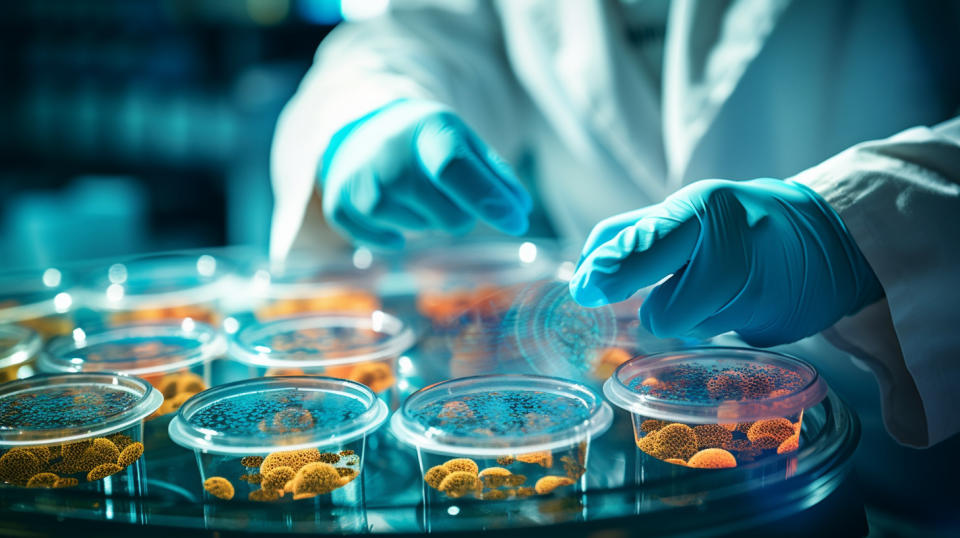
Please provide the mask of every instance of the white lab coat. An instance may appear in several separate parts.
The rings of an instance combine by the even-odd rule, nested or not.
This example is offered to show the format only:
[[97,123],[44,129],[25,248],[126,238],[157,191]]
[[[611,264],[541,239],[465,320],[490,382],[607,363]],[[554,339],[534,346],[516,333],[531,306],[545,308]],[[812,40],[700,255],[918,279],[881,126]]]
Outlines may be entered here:
[[761,0],[674,1],[669,8],[661,88],[627,52],[622,11],[629,3],[570,0],[447,1],[394,2],[387,17],[338,27],[319,48],[314,65],[280,118],[274,144],[272,176],[276,201],[271,247],[273,256],[284,256],[299,232],[316,183],[317,165],[330,137],[339,127],[381,105],[401,97],[434,99],[448,104],[508,159],[526,149],[535,156],[538,189],[554,225],[566,239],[582,240],[596,222],[608,216],[656,202],[686,183],[706,178],[794,177],[819,191],[840,214],[886,290],[885,300],[839,323],[827,334],[838,346],[857,355],[874,370],[882,389],[886,427],[901,443],[926,446],[960,431],[960,360],[960,157],[960,120],[944,123],[958,113],[960,94],[960,21],[952,4],[902,1],[868,2]]

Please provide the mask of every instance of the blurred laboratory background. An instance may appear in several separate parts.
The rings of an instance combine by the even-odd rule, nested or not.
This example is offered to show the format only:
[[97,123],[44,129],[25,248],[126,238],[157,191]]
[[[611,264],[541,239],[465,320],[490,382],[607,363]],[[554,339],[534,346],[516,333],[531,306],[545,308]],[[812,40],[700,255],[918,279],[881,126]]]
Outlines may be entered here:
[[384,10],[386,1],[366,0],[35,0],[6,3],[0,22],[0,67],[0,117],[0,265],[4,269],[153,251],[241,244],[265,250],[272,202],[268,171],[269,148],[276,117],[309,66],[318,43],[339,21],[370,17]]

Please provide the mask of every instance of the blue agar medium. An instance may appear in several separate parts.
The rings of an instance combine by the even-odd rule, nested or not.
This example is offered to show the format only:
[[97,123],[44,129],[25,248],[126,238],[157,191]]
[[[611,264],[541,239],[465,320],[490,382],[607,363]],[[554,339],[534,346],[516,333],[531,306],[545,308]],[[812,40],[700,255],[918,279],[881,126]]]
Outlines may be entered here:
[[591,411],[582,400],[569,396],[539,391],[504,390],[468,394],[461,396],[452,395],[406,411],[408,418],[429,430],[441,431],[444,436],[479,439],[546,435],[565,432],[591,418]]
[[240,437],[276,441],[286,436],[295,437],[305,432],[327,429],[335,430],[341,425],[357,418],[367,410],[367,406],[356,398],[332,392],[286,388],[245,393],[219,400],[200,408],[186,419],[188,424],[197,429],[209,431],[228,437]]
[[390,334],[351,326],[332,326],[296,328],[282,331],[256,331],[257,334],[242,342],[246,346],[259,350],[269,350],[268,353],[282,354],[286,357],[323,358],[339,358],[355,356],[376,350],[380,344],[392,337]]
[[76,427],[97,426],[106,420],[128,411],[141,401],[142,396],[116,385],[98,384],[85,384],[73,386],[54,386],[37,388],[13,393],[0,399],[0,430],[53,430]]
[[518,349],[533,370],[539,374],[577,379],[582,378],[590,371],[595,360],[603,349],[614,344],[617,332],[616,316],[612,308],[605,306],[594,308],[585,308],[576,303],[570,295],[567,283],[559,281],[535,283],[528,287],[519,295],[512,308],[515,312],[510,317],[513,323],[513,333]]

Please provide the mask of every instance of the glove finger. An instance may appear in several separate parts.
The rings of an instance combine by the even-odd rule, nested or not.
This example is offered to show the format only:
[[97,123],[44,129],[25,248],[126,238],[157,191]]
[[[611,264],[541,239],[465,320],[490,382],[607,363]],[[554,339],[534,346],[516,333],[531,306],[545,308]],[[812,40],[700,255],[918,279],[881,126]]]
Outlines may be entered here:
[[[735,328],[738,323],[746,323],[754,309],[743,307],[748,303],[741,301],[751,276],[750,257],[746,251],[748,247],[742,238],[729,234],[726,227],[720,223],[711,223],[708,216],[702,222],[702,230],[698,246],[688,265],[651,291],[640,309],[640,323],[654,335],[660,337],[677,337],[691,334],[699,325],[697,335],[704,336],[711,331],[716,334]],[[724,312],[712,321],[706,321]]]
[[575,273],[570,283],[571,293],[576,301],[585,306],[598,306],[627,299],[638,290],[653,284],[684,266],[691,257],[698,242],[700,224],[695,212],[688,205],[676,204],[665,205],[661,204],[638,221],[624,228],[612,238],[598,246],[589,253]]
[[471,132],[468,131],[468,141],[473,148],[476,154],[480,156],[493,174],[501,179],[503,183],[520,202],[525,213],[529,213],[532,209],[533,205],[532,199],[517,177],[512,168],[497,152],[487,145]]
[[384,229],[398,229],[418,231],[430,228],[430,222],[416,210],[406,205],[396,192],[385,190],[372,168],[366,168],[354,174],[345,182],[339,192],[343,203],[352,208],[351,212],[353,220],[370,221]]
[[516,198],[509,188],[482,163],[465,138],[464,130],[438,116],[424,122],[416,136],[415,142],[420,162],[433,184],[464,210],[487,222],[505,233],[520,235],[526,231],[529,225],[524,203]]
[[581,250],[580,258],[577,263],[578,267],[589,254],[599,246],[611,240],[626,227],[631,225],[640,220],[647,208],[640,209],[623,213],[609,217],[601,221],[592,229]]
[[324,212],[329,223],[344,235],[351,238],[356,242],[375,247],[387,249],[398,249],[403,247],[404,239],[400,233],[375,222],[367,216],[358,213],[350,200],[346,199],[348,190],[344,189],[336,196],[323,200]]
[[455,234],[464,233],[470,229],[475,223],[476,218],[461,208],[446,195],[435,187],[432,182],[425,178],[424,180],[409,182],[404,189],[398,190],[397,197],[406,207],[420,215],[435,228],[451,232]]

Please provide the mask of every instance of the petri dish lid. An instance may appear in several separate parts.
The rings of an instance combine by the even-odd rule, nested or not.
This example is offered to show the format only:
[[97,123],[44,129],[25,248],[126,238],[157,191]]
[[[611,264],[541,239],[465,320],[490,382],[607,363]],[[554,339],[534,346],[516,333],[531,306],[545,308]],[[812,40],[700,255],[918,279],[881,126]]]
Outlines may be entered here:
[[6,447],[43,445],[69,442],[106,435],[137,424],[157,409],[163,401],[162,395],[144,380],[120,374],[98,373],[74,373],[70,374],[42,374],[0,385],[0,446]]
[[604,384],[604,393],[611,402],[624,409],[650,418],[689,423],[745,422],[795,414],[820,402],[826,396],[827,384],[812,365],[794,357],[777,352],[735,347],[701,347],[636,357],[622,364]]
[[39,359],[40,370],[50,372],[93,372],[106,371],[145,376],[152,374],[173,372],[222,355],[226,348],[225,340],[212,326],[189,319],[177,322],[122,326],[89,332],[76,328],[71,335],[56,338],[48,344],[46,351]]
[[180,409],[169,425],[170,439],[183,447],[219,454],[261,454],[279,449],[292,450],[342,444],[359,438],[381,426],[388,416],[388,407],[369,388],[351,381],[317,376],[291,376],[252,379],[224,385],[202,392],[189,399]]
[[164,307],[215,301],[224,295],[237,268],[228,259],[205,253],[162,253],[131,258],[108,266],[89,275],[81,288],[84,303],[96,309],[109,310],[126,310],[145,307]]
[[422,389],[411,395],[391,418],[391,429],[400,440],[431,452],[480,456],[496,456],[508,453],[523,453],[564,448],[604,433],[612,423],[612,409],[595,391],[583,385],[557,378],[515,374],[468,377],[442,382]]
[[299,298],[306,293],[314,293],[328,289],[334,290],[343,288],[373,290],[377,279],[387,274],[387,268],[383,261],[374,258],[373,253],[362,247],[354,250],[351,262],[336,261],[332,263],[328,257],[323,257],[314,252],[293,251],[284,260],[273,260],[262,262],[254,272],[251,280],[252,292],[258,297],[281,298]]
[[61,269],[50,267],[45,269],[8,272],[0,274],[0,324],[34,319],[69,311],[73,303],[73,297],[67,289],[67,277]]
[[398,356],[413,345],[416,336],[400,319],[378,310],[368,314],[320,314],[286,318],[260,323],[252,323],[241,328],[229,338],[229,352],[232,357],[244,363],[265,367],[294,368],[348,364]]
[[472,288],[482,284],[507,286],[547,278],[553,276],[559,264],[554,247],[546,241],[472,240],[462,238],[439,247],[434,244],[411,255],[410,272],[420,279],[423,286],[428,288],[465,287]]
[[39,335],[33,330],[18,325],[10,324],[8,325],[0,325],[0,368],[6,368],[26,362],[37,354],[41,347],[42,341]]

